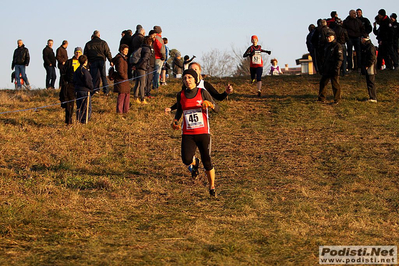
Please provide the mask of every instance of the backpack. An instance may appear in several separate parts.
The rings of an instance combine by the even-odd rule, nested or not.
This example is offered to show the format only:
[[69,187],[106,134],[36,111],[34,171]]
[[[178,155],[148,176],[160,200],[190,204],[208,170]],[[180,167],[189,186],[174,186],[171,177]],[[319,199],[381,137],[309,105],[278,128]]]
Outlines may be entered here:
[[108,77],[110,81],[113,81],[115,79],[116,73],[116,72],[113,66],[111,66],[108,71]]
[[134,65],[136,65],[139,61],[141,57],[141,52],[142,48],[140,47],[131,54],[129,60],[129,64]]

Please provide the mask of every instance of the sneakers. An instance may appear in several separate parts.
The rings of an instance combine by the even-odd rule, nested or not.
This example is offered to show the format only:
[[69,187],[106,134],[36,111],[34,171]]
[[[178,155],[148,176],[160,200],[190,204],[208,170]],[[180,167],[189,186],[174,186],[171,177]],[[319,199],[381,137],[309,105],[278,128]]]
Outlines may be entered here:
[[137,104],[141,104],[141,103],[140,99],[136,98],[135,101]]
[[215,188],[211,188],[209,191],[210,196],[212,197],[216,197],[216,193]]
[[149,104],[148,103],[145,98],[141,103],[145,105]]
[[368,99],[367,102],[373,103],[377,103],[377,100],[375,99]]
[[199,173],[199,159],[197,158],[195,158],[195,165],[191,164],[188,168],[192,175],[192,178],[196,179],[198,177]]
[[257,93],[257,96],[260,97],[261,97],[261,93],[260,89]]

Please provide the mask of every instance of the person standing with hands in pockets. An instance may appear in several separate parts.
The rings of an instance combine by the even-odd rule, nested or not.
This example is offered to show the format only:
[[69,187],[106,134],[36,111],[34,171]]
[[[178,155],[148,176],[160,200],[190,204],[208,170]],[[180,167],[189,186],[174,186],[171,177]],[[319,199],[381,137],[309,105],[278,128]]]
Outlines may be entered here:
[[[171,125],[173,129],[177,130],[182,129],[181,155],[184,164],[188,166],[193,178],[198,177],[199,159],[195,157],[195,153],[197,146],[200,152],[203,165],[206,171],[206,175],[209,183],[209,192],[211,197],[216,197],[215,186],[215,170],[211,161],[211,140],[210,131],[208,110],[211,109],[218,113],[219,108],[215,103],[209,92],[204,89],[198,87],[199,81],[197,72],[192,69],[188,69],[183,72],[183,80],[184,88],[177,95],[177,111],[174,119]],[[183,121],[181,125],[178,122],[183,115]]]
[[259,44],[258,46],[258,38],[255,34],[251,38],[252,45],[247,49],[243,56],[244,58],[250,56],[250,64],[251,84],[255,83],[255,77],[256,75],[257,87],[257,93],[258,97],[261,97],[261,93],[262,83],[261,79],[263,72],[263,60],[261,54],[263,52],[268,53],[270,56],[271,52],[272,51],[263,50]]

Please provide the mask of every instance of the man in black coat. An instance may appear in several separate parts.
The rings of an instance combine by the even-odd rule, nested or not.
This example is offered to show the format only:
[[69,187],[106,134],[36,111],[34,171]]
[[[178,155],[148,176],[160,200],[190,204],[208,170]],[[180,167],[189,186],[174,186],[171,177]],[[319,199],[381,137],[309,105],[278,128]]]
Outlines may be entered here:
[[392,70],[394,66],[396,70],[397,66],[398,68],[397,62],[395,62],[396,55],[395,57],[393,50],[393,35],[392,26],[390,18],[386,15],[386,11],[384,9],[380,9],[378,12],[379,24],[380,26],[378,30],[377,39],[379,44],[378,49],[377,69],[380,69],[382,64],[382,59],[384,59],[386,64],[386,68]]
[[86,43],[83,54],[87,56],[89,64],[90,69],[90,73],[93,79],[94,91],[98,90],[100,83],[100,79],[101,77],[103,87],[103,91],[105,94],[109,93],[108,83],[106,75],[105,64],[105,60],[106,62],[107,58],[111,66],[113,66],[112,60],[112,56],[108,45],[106,41],[100,39],[100,32],[97,30],[95,30],[92,36],[90,41]]
[[360,38],[364,33],[365,31],[361,20],[356,17],[356,11],[354,10],[350,10],[349,12],[349,16],[345,19],[343,23],[343,27],[347,30],[349,38],[349,39],[347,43],[348,59],[348,68],[350,71],[353,67],[353,62],[352,64],[353,56],[353,48],[355,49],[357,58],[357,68],[360,68],[361,62],[361,57]]
[[335,33],[331,30],[327,32],[326,37],[328,43],[325,48],[324,53],[324,61],[321,70],[322,77],[321,77],[319,90],[318,101],[325,103],[326,99],[326,87],[330,79],[331,80],[334,97],[334,104],[338,104],[341,99],[341,88],[339,83],[339,79],[340,69],[342,64],[343,58],[343,52],[342,47],[335,39]]
[[362,22],[364,28],[365,34],[370,34],[372,30],[372,26],[368,18],[363,17],[362,13],[362,9],[358,8],[356,11],[356,15],[358,19]]
[[56,58],[52,46],[53,48],[53,41],[54,40],[50,39],[47,41],[47,45],[43,50],[43,54],[44,66],[46,70],[46,88],[49,89],[54,89],[55,82],[56,78],[55,65],[56,67]]
[[390,17],[390,18],[392,22],[391,24],[392,24],[393,42],[393,52],[396,57],[396,66],[398,65],[399,59],[399,48],[398,44],[399,38],[399,24],[397,21],[397,15],[396,13],[392,13]]
[[15,77],[17,81],[17,85],[16,89],[21,89],[21,83],[20,79],[23,79],[28,89],[30,89],[29,81],[28,80],[25,72],[26,68],[29,64],[30,60],[29,50],[26,48],[21,39],[20,38],[17,42],[18,47],[14,50],[12,65],[11,69],[13,70],[15,66]]
[[68,59],[67,49],[68,45],[68,41],[66,40],[64,40],[59,48],[57,48],[56,53],[56,57],[60,74],[59,85],[60,89],[63,85],[63,81],[64,81],[63,75],[65,74],[65,70],[64,67],[65,63]]

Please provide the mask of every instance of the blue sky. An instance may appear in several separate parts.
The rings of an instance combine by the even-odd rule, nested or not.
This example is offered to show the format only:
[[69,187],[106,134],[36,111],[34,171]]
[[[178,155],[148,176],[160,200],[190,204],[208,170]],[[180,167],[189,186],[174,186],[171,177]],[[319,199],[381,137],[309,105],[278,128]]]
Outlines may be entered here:
[[[362,8],[364,16],[372,22],[379,9],[384,7],[389,15],[393,12],[399,13],[399,6],[393,0],[369,1],[295,1],[291,0],[281,1],[242,1],[238,2],[222,0],[204,1],[179,0],[173,1],[127,1],[123,0],[113,1],[105,0],[91,1],[35,1],[19,0],[17,4],[10,1],[3,2],[0,14],[2,21],[0,28],[2,36],[0,44],[0,88],[14,88],[10,81],[12,56],[18,39],[22,39],[30,52],[31,62],[26,72],[33,88],[45,88],[45,71],[43,66],[42,51],[48,39],[54,39],[54,50],[59,47],[63,39],[69,40],[68,55],[72,57],[74,47],[79,46],[83,48],[95,29],[99,30],[102,38],[108,42],[113,56],[117,53],[121,31],[129,28],[134,30],[136,25],[140,24],[148,31],[155,25],[160,25],[163,30],[163,36],[169,39],[169,48],[180,50],[183,55],[197,55],[197,61],[201,63],[201,55],[213,49],[217,49],[222,52],[230,52],[233,48],[243,53],[250,44],[250,36],[256,34],[263,48],[272,51],[271,57],[278,59],[280,66],[295,66],[295,60],[307,52],[305,41],[308,25],[316,22],[318,18],[328,18],[332,10],[336,10],[342,19],[346,18],[350,9]],[[59,73],[57,68],[57,85]],[[371,40],[376,43],[373,35]]]

